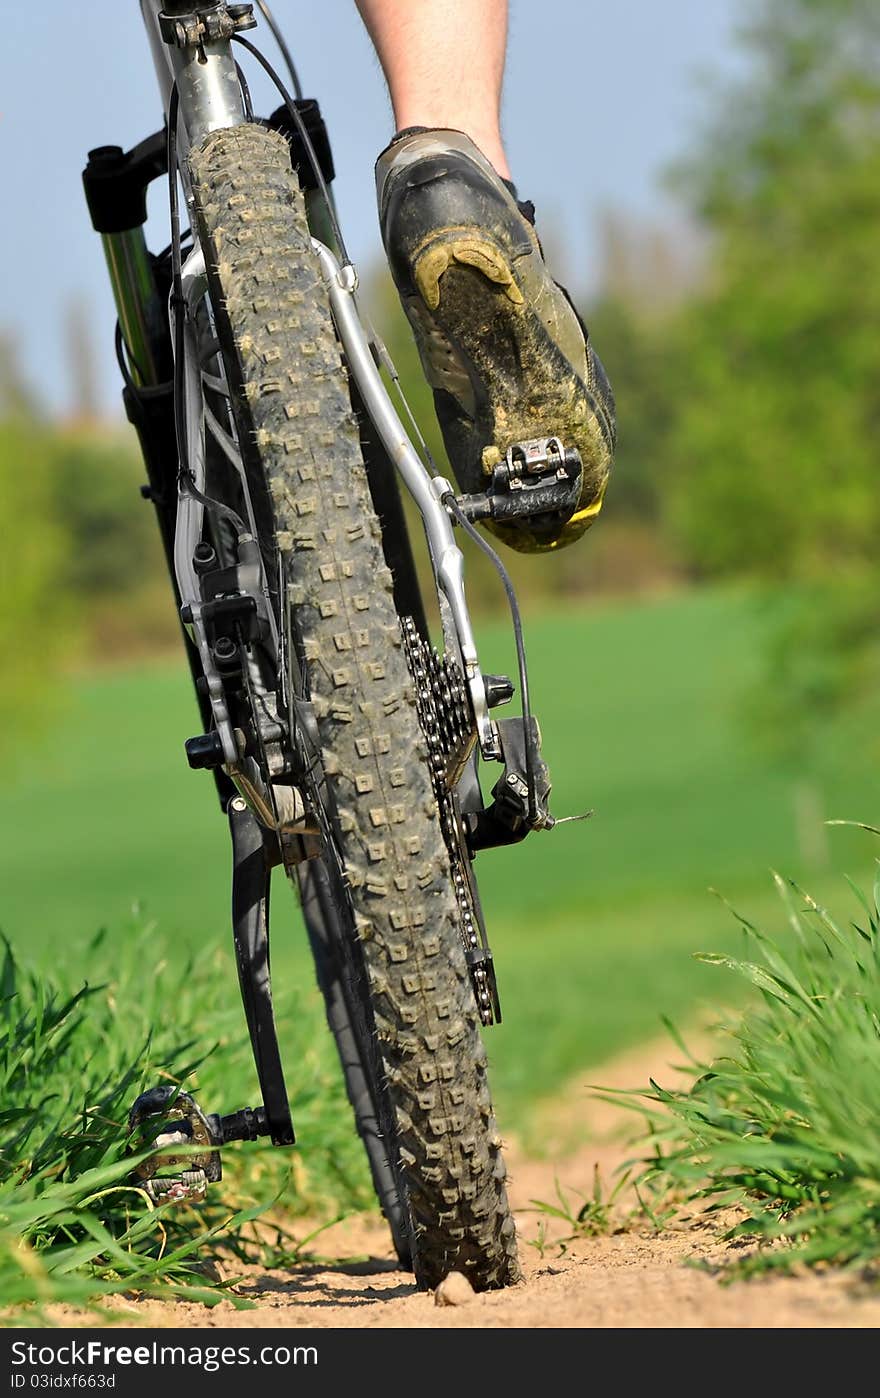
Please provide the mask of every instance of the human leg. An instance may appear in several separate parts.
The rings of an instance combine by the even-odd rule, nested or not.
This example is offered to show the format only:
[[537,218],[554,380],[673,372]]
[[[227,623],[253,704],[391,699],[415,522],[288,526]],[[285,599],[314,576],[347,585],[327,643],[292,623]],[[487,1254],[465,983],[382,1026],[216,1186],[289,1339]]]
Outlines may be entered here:
[[507,35],[508,0],[357,0],[358,8],[375,47],[388,84],[397,131],[417,126],[465,131],[502,177],[511,178],[500,132],[500,108]]
[[[593,522],[601,509],[615,445],[615,408],[610,386],[583,323],[567,294],[550,277],[535,230],[533,206],[519,203],[501,143],[499,111],[506,36],[507,0],[356,0],[386,72],[398,131],[376,164],[381,231],[391,271],[435,397],[435,404],[449,459],[460,486],[497,512],[486,526],[513,548],[531,553],[573,543]],[[566,474],[580,466],[557,509],[562,471],[558,443],[562,443]]]

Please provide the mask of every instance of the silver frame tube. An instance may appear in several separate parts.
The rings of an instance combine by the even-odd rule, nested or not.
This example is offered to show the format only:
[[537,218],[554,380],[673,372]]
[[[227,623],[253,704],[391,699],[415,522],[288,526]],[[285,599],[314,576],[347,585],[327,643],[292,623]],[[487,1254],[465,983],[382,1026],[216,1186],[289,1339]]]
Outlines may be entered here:
[[[377,368],[355,303],[356,279],[352,266],[342,268],[333,253],[315,238],[312,245],[318,256],[335,323],[351,374],[356,381],[366,409],[388,453],[421,513],[441,603],[441,612],[447,644],[453,641],[459,653],[472,703],[482,755],[490,761],[501,757],[497,730],[490,717],[483,678],[464,591],[464,558],[456,543],[450,518],[440,498],[452,488],[442,477],[432,478],[413,446],[389,396]],[[442,604],[444,599],[448,607],[448,619]]]
[[[210,131],[237,126],[245,121],[245,116],[236,66],[229,42],[206,43],[203,47],[206,62],[201,62],[195,51],[180,49],[165,43],[161,35],[158,18],[163,8],[162,0],[140,0],[142,16],[146,27],[164,109],[167,114],[173,82],[177,81],[180,105],[180,124],[181,158],[191,146],[198,145]],[[185,170],[185,161],[180,159],[181,170]]]
[[[207,290],[207,279],[203,252],[197,247],[188,256],[182,268],[182,290],[190,314],[186,317],[184,363],[188,467],[196,488],[202,493],[205,489],[205,451],[201,411],[202,393],[194,321],[195,309]],[[200,598],[200,590],[192,559],[202,533],[204,506],[190,494],[178,488],[178,499],[174,551],[174,561],[180,595],[183,602],[192,603]],[[172,321],[179,312],[172,310]]]

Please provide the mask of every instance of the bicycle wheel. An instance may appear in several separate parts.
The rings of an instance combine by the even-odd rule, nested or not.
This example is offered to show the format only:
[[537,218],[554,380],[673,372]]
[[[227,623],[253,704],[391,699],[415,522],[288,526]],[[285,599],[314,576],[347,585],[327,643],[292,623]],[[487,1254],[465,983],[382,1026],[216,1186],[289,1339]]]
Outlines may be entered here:
[[323,875],[333,892],[334,917],[326,930],[351,996],[349,1007],[389,1163],[405,1208],[416,1279],[431,1287],[451,1270],[463,1271],[478,1290],[508,1284],[520,1276],[476,1006],[458,924],[459,915],[388,569],[383,560],[379,525],[373,512],[345,373],[287,144],[282,137],[250,124],[211,133],[190,157],[196,224],[208,267],[210,295],[248,478],[265,491],[272,532],[269,578],[279,578],[277,601],[287,657],[288,699],[307,701],[317,737],[317,760],[309,785],[324,819]]

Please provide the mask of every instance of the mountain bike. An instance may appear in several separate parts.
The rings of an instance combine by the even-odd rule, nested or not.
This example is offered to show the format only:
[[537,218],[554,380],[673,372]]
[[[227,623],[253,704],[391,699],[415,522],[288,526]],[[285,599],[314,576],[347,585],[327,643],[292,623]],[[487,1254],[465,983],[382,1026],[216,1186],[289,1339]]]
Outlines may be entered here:
[[[137,432],[180,620],[203,730],[184,744],[190,766],[211,771],[231,835],[233,933],[239,980],[262,1100],[259,1107],[207,1115],[189,1093],[165,1086],[143,1093],[132,1109],[130,1127],[148,1129],[159,1151],[138,1167],[140,1182],[154,1200],[198,1199],[220,1175],[220,1147],[265,1136],[281,1148],[295,1141],[273,1013],[269,961],[269,887],[272,868],[282,867],[297,893],[356,1123],[400,1261],[427,1288],[458,1269],[479,1289],[512,1284],[520,1275],[480,1028],[501,1020],[494,966],[472,866],[477,852],[550,827],[549,780],[530,707],[522,630],[511,582],[474,520],[571,511],[580,495],[579,459],[557,438],[514,444],[483,495],[458,497],[405,427],[391,394],[397,372],[359,305],[357,274],[346,252],[331,196],[332,153],[318,104],[303,97],[287,47],[267,5],[139,0],[162,97],[164,127],[131,150],[107,145],[91,152],[83,177],[92,222],[102,239],[118,315],[116,344],[127,414]],[[517,646],[521,715],[498,719],[494,711],[515,693],[511,678],[483,673],[465,596],[462,534],[493,557],[507,588]],[[148,251],[144,232],[147,188],[167,179],[171,242],[160,254]],[[409,492],[425,533],[434,583],[427,598],[420,588],[400,491]],[[256,62],[279,89],[279,108],[263,119],[254,114],[245,68]],[[279,43],[293,92],[247,35],[260,11]],[[486,799],[479,771],[490,762],[502,769]]]

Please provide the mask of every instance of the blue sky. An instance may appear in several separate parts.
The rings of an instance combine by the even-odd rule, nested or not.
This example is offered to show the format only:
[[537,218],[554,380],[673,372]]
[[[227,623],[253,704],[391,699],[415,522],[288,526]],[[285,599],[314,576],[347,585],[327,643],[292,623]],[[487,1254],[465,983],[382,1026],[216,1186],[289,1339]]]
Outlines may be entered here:
[[[729,74],[738,61],[730,38],[747,0],[579,0],[511,0],[511,25],[504,126],[511,164],[522,196],[533,199],[548,226],[565,226],[565,265],[555,270],[581,290],[595,284],[599,258],[596,219],[609,208],[646,221],[676,217],[662,190],[663,172],[687,149],[704,110],[703,74]],[[8,200],[0,227],[3,285],[0,295],[0,328],[14,332],[26,372],[50,407],[63,412],[70,400],[69,370],[64,349],[64,311],[75,297],[87,304],[95,326],[102,404],[115,413],[119,378],[112,355],[113,312],[99,242],[89,226],[79,176],[88,148],[102,144],[132,145],[162,122],[137,0],[43,0],[5,7],[2,26],[0,144]],[[336,192],[343,226],[354,260],[367,266],[380,255],[372,177],[373,161],[393,130],[380,70],[351,0],[271,0],[300,69],[306,95],[319,97],[329,126],[337,168]],[[153,195],[155,247],[168,241],[163,222],[165,191]],[[258,109],[276,105],[256,73],[251,84]],[[253,34],[274,58],[264,24]]]

